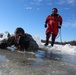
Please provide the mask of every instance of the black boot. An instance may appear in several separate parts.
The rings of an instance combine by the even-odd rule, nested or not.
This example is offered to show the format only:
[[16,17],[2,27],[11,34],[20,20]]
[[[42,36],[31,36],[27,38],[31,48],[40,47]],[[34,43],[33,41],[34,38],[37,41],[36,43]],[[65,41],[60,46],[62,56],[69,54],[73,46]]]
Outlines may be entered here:
[[51,43],[52,48],[54,44],[55,43]]
[[48,40],[45,41],[47,42],[43,45],[47,46],[48,44]]
[[52,40],[51,45],[53,48],[55,41],[55,39],[57,35],[53,34],[52,35]]

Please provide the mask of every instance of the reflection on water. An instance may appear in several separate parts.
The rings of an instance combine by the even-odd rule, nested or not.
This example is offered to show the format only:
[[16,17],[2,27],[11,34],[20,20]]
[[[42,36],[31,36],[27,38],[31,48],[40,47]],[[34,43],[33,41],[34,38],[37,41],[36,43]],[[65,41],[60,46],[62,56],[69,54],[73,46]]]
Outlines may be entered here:
[[4,56],[2,55],[1,55],[0,56],[0,61],[4,61],[8,59]]
[[36,53],[36,57],[44,60],[45,59],[53,60],[57,61],[61,61],[69,63],[74,64],[76,65],[76,55],[63,54],[59,52],[60,53],[55,52],[53,53],[50,51],[45,51],[39,50],[34,53]]
[[75,55],[63,54],[62,57],[63,58],[62,61],[69,63],[76,65],[76,55]]
[[[26,53],[20,53],[20,54],[16,54],[16,57],[14,56],[15,55],[10,53],[10,55],[7,56],[7,58],[6,57],[5,55],[0,55],[0,61],[4,61],[7,60],[7,58],[9,59],[10,57],[9,56],[11,55],[11,59],[12,57],[15,57],[14,60],[16,59],[16,60],[18,59],[22,61],[23,60],[23,63],[26,63],[26,62],[29,63],[30,62],[30,64],[36,66],[42,65],[45,60],[63,61],[62,62],[67,62],[67,63],[75,64],[76,65],[76,55],[64,54],[56,50],[56,52],[55,52],[55,49],[54,52],[53,51],[49,51],[49,50],[46,51],[46,50],[38,50],[32,53],[28,53],[27,51]],[[18,58],[16,59],[16,57],[18,56]],[[35,53],[33,54],[33,53]],[[20,57],[20,58],[19,57]],[[12,60],[12,59],[11,60]]]
[[[29,52],[21,53],[10,53],[9,51],[9,54],[5,56],[0,55],[0,61],[3,61],[10,58],[12,61],[8,60],[10,61],[7,61],[0,63],[0,75],[73,75],[71,74],[76,75],[76,69],[74,65],[72,65],[76,58],[75,57],[75,56],[70,55],[72,56],[70,56],[66,54],[58,53],[54,53],[50,51],[46,51],[38,50],[33,53],[27,53]],[[13,61],[14,58],[16,62],[18,60],[17,56],[18,56],[21,58],[19,59],[20,61],[14,63],[14,59]],[[10,56],[12,57],[9,57]],[[22,61],[24,62],[21,62]],[[69,64],[70,63],[72,64]]]

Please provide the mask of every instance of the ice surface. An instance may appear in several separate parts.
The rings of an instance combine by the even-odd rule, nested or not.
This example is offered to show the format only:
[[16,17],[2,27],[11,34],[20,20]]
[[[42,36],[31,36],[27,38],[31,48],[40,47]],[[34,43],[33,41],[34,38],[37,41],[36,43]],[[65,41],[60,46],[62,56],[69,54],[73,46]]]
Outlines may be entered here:
[[[71,74],[76,75],[76,46],[73,46],[69,44],[63,45],[54,45],[54,47],[45,47],[43,43],[41,43],[41,41],[40,37],[39,37],[35,36],[37,37],[33,37],[36,41],[38,43],[39,47],[41,47],[46,50],[39,50],[36,52],[35,53],[25,54],[25,58],[26,56],[27,58],[27,60],[25,60],[25,64],[26,65],[20,64],[20,62],[14,62],[12,59],[12,61],[7,59],[6,56],[1,55],[0,58],[0,75],[73,75]],[[8,49],[11,49],[9,50],[14,51],[15,48],[13,47],[8,47]],[[27,64],[27,62],[30,62],[31,60],[32,64]],[[13,54],[16,58],[19,53],[18,54],[14,55],[16,54]],[[12,56],[11,54],[10,59]],[[32,54],[33,56],[33,57],[31,56]],[[12,51],[11,53],[13,53]],[[24,55],[23,53],[22,55]],[[28,58],[27,56],[28,55]]]

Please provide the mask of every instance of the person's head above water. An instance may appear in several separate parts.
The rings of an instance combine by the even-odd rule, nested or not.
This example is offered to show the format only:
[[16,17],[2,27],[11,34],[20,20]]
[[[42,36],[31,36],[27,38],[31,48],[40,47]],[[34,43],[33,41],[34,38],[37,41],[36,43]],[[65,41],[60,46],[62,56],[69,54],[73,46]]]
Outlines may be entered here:
[[17,29],[16,27],[14,34],[16,40],[19,36],[24,36],[25,34],[25,32],[23,28],[19,27]]

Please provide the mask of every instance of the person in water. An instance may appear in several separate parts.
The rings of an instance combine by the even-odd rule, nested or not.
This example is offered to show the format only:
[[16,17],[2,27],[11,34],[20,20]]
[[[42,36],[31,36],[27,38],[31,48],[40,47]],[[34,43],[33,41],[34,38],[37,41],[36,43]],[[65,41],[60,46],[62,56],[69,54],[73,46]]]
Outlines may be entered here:
[[22,50],[26,49],[24,50],[28,50],[30,42],[28,39],[28,37],[27,37],[25,32],[23,28],[19,27],[15,29],[14,36],[9,37],[7,41],[0,43],[0,48],[3,49],[4,49],[9,46],[14,45],[19,49]]

